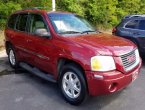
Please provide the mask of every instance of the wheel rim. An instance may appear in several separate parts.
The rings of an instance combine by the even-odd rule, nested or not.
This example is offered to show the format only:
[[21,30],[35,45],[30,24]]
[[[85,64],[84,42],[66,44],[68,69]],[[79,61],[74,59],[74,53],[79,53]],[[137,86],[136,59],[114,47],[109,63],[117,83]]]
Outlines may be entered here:
[[62,83],[63,89],[67,96],[70,96],[68,97],[75,99],[73,98],[77,98],[80,94],[81,90],[81,86],[80,81],[76,74],[72,72],[66,72],[63,77]]
[[9,55],[9,59],[11,64],[14,65],[15,65],[16,61],[15,56],[13,50],[10,50]]

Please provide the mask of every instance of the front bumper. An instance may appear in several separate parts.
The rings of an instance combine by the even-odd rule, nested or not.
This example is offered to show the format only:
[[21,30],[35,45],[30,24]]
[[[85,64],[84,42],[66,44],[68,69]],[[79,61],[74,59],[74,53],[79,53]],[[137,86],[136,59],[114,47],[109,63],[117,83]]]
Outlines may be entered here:
[[140,70],[142,63],[140,62],[134,69],[126,74],[125,74],[121,72],[116,70],[108,72],[98,72],[86,71],[86,76],[88,87],[89,94],[93,96],[102,95],[112,93],[120,90],[124,88],[137,78],[140,71]]

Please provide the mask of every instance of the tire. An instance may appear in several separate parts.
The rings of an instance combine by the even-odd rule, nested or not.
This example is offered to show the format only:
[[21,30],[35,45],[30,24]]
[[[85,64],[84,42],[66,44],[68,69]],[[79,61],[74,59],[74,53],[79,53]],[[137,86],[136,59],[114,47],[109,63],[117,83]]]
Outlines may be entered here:
[[16,53],[13,47],[11,46],[9,46],[8,51],[8,59],[11,67],[17,69],[18,67],[18,62],[16,57]]
[[62,95],[67,102],[73,105],[79,105],[83,102],[84,102],[88,95],[86,82],[84,77],[83,74],[83,73],[76,65],[72,64],[67,64],[69,65],[65,65],[62,69],[61,74],[59,80],[59,85]]

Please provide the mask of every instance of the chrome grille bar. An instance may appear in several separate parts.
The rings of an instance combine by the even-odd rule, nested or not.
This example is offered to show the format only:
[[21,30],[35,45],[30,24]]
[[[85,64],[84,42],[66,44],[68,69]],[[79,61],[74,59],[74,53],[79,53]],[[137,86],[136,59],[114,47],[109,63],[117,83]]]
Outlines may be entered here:
[[[121,58],[123,66],[126,72],[127,71],[128,71],[134,68],[139,62],[139,60],[137,56],[135,51],[139,51],[137,50],[138,49],[134,50],[124,55],[121,55]],[[130,60],[130,58],[131,58],[131,59]]]

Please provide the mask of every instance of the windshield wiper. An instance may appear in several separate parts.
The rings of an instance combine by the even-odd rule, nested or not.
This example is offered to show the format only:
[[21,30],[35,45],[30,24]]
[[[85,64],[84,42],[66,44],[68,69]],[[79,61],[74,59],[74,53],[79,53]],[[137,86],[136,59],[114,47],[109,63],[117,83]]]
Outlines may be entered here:
[[66,32],[61,32],[58,34],[74,34],[79,33],[81,32],[75,31],[64,31]]
[[93,30],[89,30],[81,32],[81,34],[87,33],[88,34],[90,32],[97,32]]

